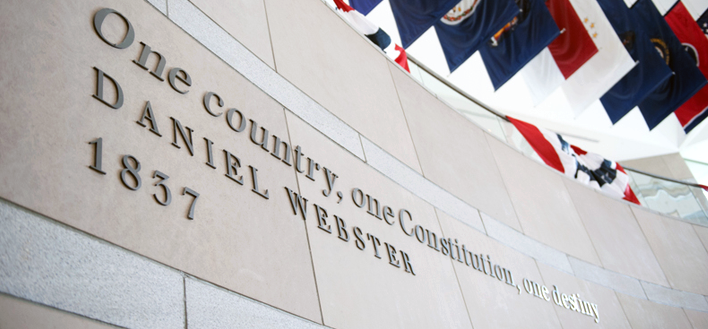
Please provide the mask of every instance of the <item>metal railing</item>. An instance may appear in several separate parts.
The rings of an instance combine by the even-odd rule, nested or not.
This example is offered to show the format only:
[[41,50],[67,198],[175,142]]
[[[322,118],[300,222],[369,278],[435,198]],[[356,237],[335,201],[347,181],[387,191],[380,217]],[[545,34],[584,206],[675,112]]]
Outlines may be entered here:
[[[437,74],[408,54],[410,72],[415,79],[458,112],[491,134],[505,141],[525,155],[543,164],[543,162],[523,136],[508,120],[505,115],[487,106]],[[642,205],[663,214],[679,218],[689,222],[708,226],[708,194],[699,184],[677,180],[631,168],[624,167],[630,178],[630,185]]]

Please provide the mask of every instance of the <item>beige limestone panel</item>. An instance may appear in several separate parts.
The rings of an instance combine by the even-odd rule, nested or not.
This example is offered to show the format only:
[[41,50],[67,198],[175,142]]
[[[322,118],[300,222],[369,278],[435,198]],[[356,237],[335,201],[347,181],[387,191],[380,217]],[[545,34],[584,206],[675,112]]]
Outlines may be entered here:
[[694,178],[689,168],[680,153],[672,153],[659,156],[650,157],[625,161],[622,162],[622,165],[650,173],[663,176],[670,178],[682,180],[693,180]]
[[420,161],[424,176],[468,203],[490,215],[494,218],[519,231],[521,230],[512,205],[493,156],[485,138],[485,132],[458,113],[447,106],[402,71],[392,66],[391,70]]
[[563,182],[565,178],[553,170],[526,157],[514,149],[491,136],[486,136],[493,153],[520,223],[524,233],[528,236],[575,257],[599,266],[601,264],[590,239],[576,210],[572,200]]
[[[554,309],[552,303],[528,293],[524,287],[524,279],[543,284],[542,278],[538,270],[535,260],[507,247],[436,209],[436,211],[445,236],[465,248],[459,255],[468,254],[469,260],[461,256],[457,261],[458,251],[454,252],[450,261],[453,263],[474,329],[497,328],[562,328]],[[490,262],[495,270],[497,265],[511,272],[510,276],[505,277],[500,280],[487,274]],[[469,256],[470,253],[479,257],[489,257],[489,263],[483,268],[473,260],[475,256]],[[509,277],[513,285],[507,284]]]
[[604,268],[636,278],[661,285],[668,286],[668,282],[641,229],[628,205],[624,203],[605,196],[586,186],[572,180],[564,180],[565,185],[581,218]]
[[284,77],[336,116],[408,166],[419,172],[420,168],[396,91],[388,67],[388,61],[377,48],[352,28],[321,0],[290,1],[266,0],[266,5],[277,71]]
[[669,167],[666,164],[661,156],[653,156],[655,157],[650,157],[638,159],[622,161],[622,165],[650,173],[669,177],[674,178]]
[[684,309],[685,312],[694,329],[708,328],[708,313],[697,311],[692,310]]
[[113,326],[87,318],[34,303],[2,294],[0,294],[0,328],[46,328],[99,329],[118,328]]
[[697,225],[693,225],[693,227],[698,235],[701,241],[704,245],[706,249],[707,251],[708,249],[708,227],[701,226]]
[[[295,185],[296,177],[291,168],[249,140],[250,118],[281,138],[288,140],[283,108],[205,49],[146,2],[84,1],[65,2],[17,1],[0,3],[0,40],[4,46],[0,52],[0,97],[2,101],[0,128],[0,196],[47,216],[210,282],[319,323],[321,319],[304,224],[289,220],[289,203],[273,196],[285,185]],[[132,45],[124,50],[113,48],[99,38],[92,25],[94,14],[103,7],[112,7],[130,20],[136,37]],[[116,111],[91,96],[96,90],[96,66],[119,82],[125,96],[125,104]],[[224,100],[224,108],[218,108],[214,98],[210,105],[214,113],[237,107],[246,118],[247,128],[238,134],[228,126],[224,114],[214,118],[204,109],[203,98],[208,91],[216,92]],[[142,49],[139,41],[146,43],[166,58],[165,81],[160,81],[134,63]],[[167,70],[181,66],[192,78],[191,88],[178,81],[177,88],[190,90],[185,94],[176,93],[166,80]],[[127,28],[118,16],[110,15],[102,29],[108,41],[119,42]],[[134,179],[122,162],[123,155],[131,155],[140,161],[141,188],[134,191],[123,185],[121,176],[129,187],[135,187]],[[241,160],[234,177],[243,176],[243,186],[227,177],[225,148]],[[192,130],[194,156],[190,154],[183,138],[173,128],[171,116]],[[149,101],[161,136],[150,131],[151,123],[145,118],[145,128],[137,123]],[[88,168],[95,162],[95,146],[88,143],[102,137],[102,174]],[[170,177],[163,183],[171,190],[171,203],[164,207],[165,192],[153,175],[158,170]],[[252,192],[253,182],[250,166],[257,168],[259,191],[269,190],[271,196],[268,200]],[[192,220],[186,218],[194,197],[183,194],[186,186],[200,194]],[[208,165],[208,143],[205,138],[213,142],[213,168]],[[112,102],[113,85],[105,80],[106,99]],[[233,122],[237,125],[241,116],[234,114]],[[158,62],[154,55],[149,67]]]
[[[373,169],[337,145],[326,139],[317,131],[291,113],[286,111],[291,140],[302,147],[301,151],[318,164],[310,181],[305,174],[298,175],[298,185],[287,186],[306,199],[306,223],[325,326],[337,328],[382,328],[405,327],[428,328],[468,328],[471,324],[449,259],[403,232],[404,228],[409,231],[419,224],[440,236],[440,228],[436,220],[434,208]],[[298,223],[303,223],[302,210],[298,206],[283,219]],[[326,176],[328,170],[337,175],[331,192],[327,198],[322,190],[329,190]],[[288,199],[288,192],[282,188],[274,193],[274,197]],[[378,201],[382,219],[368,213],[370,204],[374,213]],[[388,256],[389,245],[394,247],[395,261]],[[409,260],[414,275],[406,271],[405,259]],[[368,197],[360,198],[360,194],[353,195],[358,187]],[[384,206],[391,207],[390,216],[384,214]],[[321,224],[318,220],[318,208],[322,217],[326,216]],[[401,226],[401,209],[407,209],[403,214],[403,227]],[[381,244],[374,247],[374,240]],[[345,225],[339,224],[338,217]],[[362,209],[354,203],[362,204]],[[337,193],[342,192],[341,200]]]
[[631,207],[634,213],[671,287],[675,289],[704,295],[708,295],[708,252],[691,224],[656,214],[638,207]]
[[237,0],[233,1],[203,0],[191,0],[191,2],[214,21],[264,62],[275,70],[275,65],[270,40],[270,36],[265,5],[262,1]]
[[669,169],[672,175],[671,177],[676,179],[683,180],[691,180],[696,181],[690,169],[683,158],[680,153],[673,153],[671,154],[663,155],[662,158]]
[[[537,263],[544,281],[550,291],[551,302],[564,328],[631,328],[614,291],[596,284],[580,279],[541,263]],[[563,303],[563,293],[570,298],[578,298],[591,304],[590,308],[575,309],[570,302]]]
[[620,293],[616,293],[626,316],[633,328],[645,328],[668,329],[670,328],[683,329],[693,328],[683,309],[659,304],[646,300],[633,297]]

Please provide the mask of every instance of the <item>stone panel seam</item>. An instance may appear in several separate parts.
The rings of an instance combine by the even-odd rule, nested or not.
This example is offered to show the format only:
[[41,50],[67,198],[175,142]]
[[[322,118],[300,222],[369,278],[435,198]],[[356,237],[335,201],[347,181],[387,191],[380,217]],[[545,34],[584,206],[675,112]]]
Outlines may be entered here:
[[[227,34],[230,39],[234,40],[243,46],[245,50],[246,50],[254,57],[258,60],[262,62],[267,66],[269,66],[264,60],[259,57],[248,48],[244,45],[233,35],[214,19],[200,8],[200,7],[193,3],[192,0],[183,0],[188,2],[192,6],[202,14],[206,17],[222,31]],[[267,19],[267,11],[265,7],[265,1],[264,4],[264,12],[266,12],[266,22],[268,27],[269,41],[271,45],[271,52],[273,54],[272,42],[270,36],[270,32],[269,23]],[[273,58],[274,66],[275,66],[275,58],[273,53],[274,60]],[[164,0],[168,2],[172,0]],[[207,47],[210,51],[212,50]],[[218,54],[217,57],[222,58],[218,56]]]
[[[451,267],[456,279],[457,285],[458,290],[463,301],[468,318],[470,322],[471,327],[474,328],[474,324],[473,323],[472,318],[469,307],[467,305],[466,299],[462,289],[458,274],[456,269],[454,261],[451,259],[450,261]],[[439,229],[440,229],[441,234],[445,234],[444,230],[440,222],[440,218],[438,214],[438,210],[435,208],[435,215]]]
[[661,304],[704,312],[708,312],[708,303],[703,295],[696,294],[677,290],[668,288],[655,284],[643,281],[640,281],[649,300]]
[[[567,273],[574,274],[573,269],[568,259],[568,255],[532,238],[531,238],[499,221],[495,220],[485,213],[480,211],[480,216],[487,230],[487,235],[500,243],[536,260]],[[515,246],[512,242],[518,242]]]
[[708,249],[707,244],[708,246],[708,242],[707,240],[705,244],[703,240],[701,237],[695,227],[696,226],[692,224],[691,227],[696,235],[703,246],[707,253],[708,253]]
[[[434,206],[469,226],[479,231],[484,233],[484,228],[479,217],[470,221],[464,220],[465,216],[462,213],[468,214],[477,210],[457,197],[426,178],[397,159],[366,138],[365,136],[361,136],[364,148],[369,150],[368,163],[370,166],[409,191]],[[407,179],[402,177],[397,178],[392,174],[395,172],[407,176]],[[455,205],[462,208],[468,208],[461,212],[453,209]],[[410,184],[405,183],[410,180]],[[432,193],[431,189],[436,190]]]
[[[312,121],[317,121],[302,115],[297,110],[293,110],[293,108],[288,106],[288,104],[293,102],[284,101],[282,97],[278,97],[271,89],[276,87],[270,85],[269,81],[265,81],[261,82],[257,81],[254,81],[253,76],[248,74],[253,72],[248,72],[244,73],[245,70],[241,70],[237,68],[237,65],[219,55],[217,51],[213,49],[203,42],[203,40],[198,36],[193,35],[187,31],[188,27],[186,27],[178,22],[176,22],[172,16],[169,11],[169,1],[176,1],[174,0],[168,0],[168,11],[167,16],[170,17],[170,20],[189,34],[196,40],[203,45],[213,53],[227,64],[233,68],[251,82],[264,92],[272,97],[277,101],[287,108],[290,112],[297,116],[327,137],[331,140],[339,145],[354,155],[358,157],[366,162],[373,168],[411,192],[429,202],[439,209],[446,213],[450,214],[450,208],[443,206],[437,206],[438,202],[433,201],[428,198],[423,197],[409,186],[404,185],[403,183],[383,171],[377,166],[371,164],[364,154],[364,141],[361,139],[367,139],[347,124],[342,121],[320,105],[312,99],[286,79],[276,73],[280,79],[287,84],[287,86],[297,90],[301,95],[294,95],[295,97],[305,101],[315,104],[317,110],[321,110],[322,113],[326,113],[324,116],[331,117],[337,121],[342,125],[356,133],[360,139],[359,144],[361,148],[361,153],[357,152],[350,147],[348,147],[342,143],[340,139],[335,138],[322,129],[320,129],[320,125]],[[426,178],[421,176],[427,183],[431,184],[440,189],[448,196],[455,197],[456,201],[461,202],[465,204],[465,206],[471,207],[463,201],[458,198],[452,194],[441,188],[434,183],[430,181]],[[482,223],[482,229],[472,226],[464,221],[460,221],[470,226],[481,231],[486,234],[486,228]],[[267,66],[267,65],[254,55],[246,48],[241,45],[249,54],[257,60],[261,62],[261,64]],[[386,153],[387,156],[391,158],[396,162],[400,162],[401,161],[391,155],[386,150],[380,150]],[[417,172],[401,162],[401,164],[417,174]],[[451,106],[442,100],[441,100],[436,95],[436,98],[448,106]],[[591,265],[596,267],[601,270],[605,270],[604,268],[593,265]],[[230,37],[240,45],[237,40],[230,36]],[[450,215],[459,220],[461,220],[454,215]],[[519,251],[526,255],[530,256],[523,251]],[[275,73],[272,69],[268,68],[271,72]],[[264,79],[268,80],[272,75]],[[367,140],[366,141],[374,145],[376,145],[371,142]],[[212,23],[215,23],[210,19],[208,20]],[[557,251],[564,254],[566,254],[561,251]],[[419,187],[424,188],[421,184]],[[571,273],[575,271],[571,269]],[[536,259],[535,257],[531,256],[532,258]],[[222,42],[227,40],[221,40]],[[253,60],[251,57],[249,60]],[[377,145],[376,147],[380,149]],[[473,209],[477,208],[472,207]],[[600,285],[607,286],[602,284]],[[548,264],[552,266],[554,265]],[[495,219],[492,220],[496,221]]]
[[228,293],[233,294],[257,304],[298,318],[318,325],[323,326],[320,324],[291,312],[266,303],[255,298],[244,295],[240,293],[206,280],[202,278],[195,276],[185,272],[182,272],[186,280],[190,280],[207,285],[211,287]]
[[[314,260],[314,256],[312,255],[312,251],[307,224],[305,220],[303,220],[304,230],[306,235],[305,237],[307,242],[308,248],[308,254],[310,258],[312,272],[317,296],[318,306],[320,312],[320,316],[323,326],[324,324],[324,314],[322,308],[322,304],[315,267]],[[292,138],[290,134],[288,121],[286,111],[288,110],[284,108],[283,111],[283,115],[287,133],[288,140],[292,146]],[[293,173],[297,184],[298,193],[302,194],[300,186],[300,175],[298,175],[294,167]]]
[[[443,98],[434,93],[433,94],[437,100],[449,108],[453,111],[453,113],[472,124],[476,127],[483,131],[487,130],[478,123],[465,117],[462,113],[458,112],[453,105]],[[432,93],[429,88],[428,91]],[[491,134],[489,134],[485,132],[485,134],[491,135]],[[504,142],[504,141],[500,139],[500,141]],[[497,136],[493,135],[492,136],[496,137]]]
[[630,327],[634,329],[624,308],[624,306],[621,301],[618,295],[619,292],[618,292],[614,290],[612,291],[615,297],[615,298],[620,306],[621,311],[622,309],[622,314],[624,317],[627,323]]
[[686,313],[686,309],[682,309],[682,310],[684,314],[688,320],[692,327],[692,328],[696,329],[700,329],[694,323],[690,316],[689,318],[687,311]]
[[616,291],[638,298],[647,300],[648,298],[643,287],[638,279],[619,273],[605,269],[579,259],[569,256],[569,260],[574,271],[576,277],[602,285]]
[[482,220],[483,233],[488,236],[489,236],[489,232],[486,226],[487,226],[484,221],[483,216],[482,218],[482,213],[481,211],[477,209],[477,212],[479,216]]
[[[545,286],[549,286],[550,285],[546,280],[544,277],[542,272],[538,264],[538,260],[534,259],[533,260],[535,266],[541,279]],[[563,324],[560,318],[557,307],[552,306],[555,315],[557,320],[560,325],[561,329],[564,329]]]
[[[640,230],[644,239],[644,240],[649,247],[660,270],[663,277],[669,285],[671,284],[668,279],[668,278],[651,245],[643,229],[641,223],[640,225],[639,220],[636,215],[634,209],[632,205],[636,206],[636,204],[632,203],[630,203],[630,211],[632,215],[633,220],[634,219],[637,226]],[[695,228],[694,231],[695,233]]]
[[[226,294],[233,298],[244,300],[251,304],[275,311],[288,317],[292,317],[321,328],[332,328],[327,326],[289,312],[270,305],[263,302],[230,290],[199,278],[185,273],[185,288],[188,284],[188,281],[206,286],[210,290]],[[196,297],[192,297],[193,300]]]
[[277,66],[274,48],[271,31],[270,28],[270,22],[268,18],[267,10],[267,6],[266,5],[265,0],[263,0],[264,11],[266,18],[266,25],[268,29],[268,37],[271,50],[271,54],[273,58],[273,68],[277,73]]
[[[652,253],[652,254],[657,261],[657,263],[669,286],[670,287],[665,287],[668,288],[673,289],[672,283],[671,282],[666,274],[666,272],[663,267],[664,267],[659,260],[654,249],[654,248],[647,237],[646,233],[643,228],[633,209],[632,210],[632,214],[635,219],[636,220],[643,237],[647,241],[647,245],[648,245]],[[695,230],[692,231],[695,233]],[[699,240],[700,242],[700,237]]]
[[569,180],[562,180],[563,186],[570,199],[571,204],[574,210],[578,217],[583,228],[583,232],[585,233],[600,264],[600,267],[604,268],[605,266],[602,260],[592,239],[589,234],[583,218],[578,210],[567,186],[567,184],[572,182]]
[[[169,8],[168,16],[171,21],[241,75],[286,108],[337,143],[346,150],[362,160],[364,151],[356,138],[358,132],[326,109],[289,81],[277,73],[238,41],[221,28],[212,20],[187,0],[170,0],[173,5]],[[188,8],[180,10],[176,4],[180,4]]]
[[[509,193],[507,184],[499,168],[499,165],[495,156],[491,148],[488,137],[491,136],[496,138],[495,135],[488,134],[482,129],[485,135],[485,143],[490,151],[492,155],[492,160],[494,163],[498,173],[502,181],[505,193],[511,204],[512,202],[512,208],[514,215],[514,217],[521,230],[521,233],[524,233],[523,225],[519,219],[519,216],[516,210],[513,206],[513,201],[511,201],[511,197]],[[506,143],[505,142],[499,139],[502,143]]]
[[406,127],[408,131],[408,136],[413,146],[414,153],[415,153],[418,166],[420,169],[421,175],[425,177],[425,175],[418,151],[417,150],[416,144],[413,138],[411,130],[403,104],[401,100],[400,94],[398,90],[398,87],[393,76],[393,72],[391,70],[391,66],[389,63],[387,66],[392,83],[396,92],[397,99],[403,116]]
[[167,0],[165,0],[165,7],[164,9],[159,7],[158,6],[155,2],[154,0],[143,0],[146,2],[162,13],[162,14],[166,16],[167,14]]

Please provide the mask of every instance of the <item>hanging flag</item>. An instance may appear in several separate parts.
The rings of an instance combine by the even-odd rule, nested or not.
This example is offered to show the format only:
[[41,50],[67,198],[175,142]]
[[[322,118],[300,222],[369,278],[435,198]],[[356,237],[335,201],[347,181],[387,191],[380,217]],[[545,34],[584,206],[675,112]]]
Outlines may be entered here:
[[708,10],[707,10],[697,19],[697,23],[707,38],[708,36]]
[[663,17],[656,8],[651,0],[638,0],[630,11],[645,25],[648,34],[656,50],[674,74],[666,81],[648,95],[649,96],[639,103],[639,108],[650,130],[656,126],[701,89],[708,82],[689,56],[683,49],[681,44]]
[[390,48],[386,50],[386,54],[404,69],[408,72],[410,73],[407,56],[405,49],[396,44],[394,44],[394,48],[392,51]]
[[561,31],[560,35],[543,51],[527,64],[521,71],[535,106],[541,103],[591,58],[599,51],[569,0],[547,0],[546,5],[554,20]]
[[480,53],[495,90],[499,88],[553,41],[559,35],[559,31],[543,1],[544,0],[517,0],[521,12],[513,20],[509,22],[491,38],[491,40],[480,47]]
[[646,26],[637,15],[631,12],[622,0],[597,0],[600,6],[632,58],[638,63],[621,79],[600,98],[601,102],[613,124],[617,122],[655,89],[671,77],[672,71],[661,57],[652,43],[646,30]]
[[459,0],[389,0],[390,5],[398,28],[403,48],[407,48],[450,10],[459,3]]
[[635,66],[635,62],[630,55],[613,29],[609,21],[596,1],[578,0],[569,0],[599,51],[596,55],[591,58],[560,86],[567,99],[574,116],[578,116],[594,102],[604,94]]
[[565,80],[563,75],[559,69],[550,51],[547,47],[534,58],[519,72],[523,77],[532,99],[534,107],[538,105],[554,92],[558,87],[562,85]]
[[[674,33],[682,44],[683,48],[689,55],[693,62],[700,70],[704,77],[708,77],[708,40],[704,32],[694,20],[682,2],[678,2],[665,17],[666,21]],[[690,131],[708,116],[708,86],[704,86],[692,97],[682,105],[674,112],[679,121],[683,126],[686,133]],[[708,21],[708,10],[703,15]],[[705,28],[708,29],[708,22],[705,22]]]
[[589,153],[565,141],[560,135],[517,119],[507,116],[509,120],[524,137],[543,161],[549,166],[557,170],[570,178],[596,189],[613,198],[626,200],[640,205],[636,196],[629,185],[629,178],[625,171],[618,163],[605,159],[601,156],[593,153]]
[[567,79],[592,57],[598,52],[598,50],[574,9],[568,0],[547,0],[546,4],[554,20],[561,32],[559,36],[547,46],[551,53],[563,76]]
[[377,5],[383,1],[384,0],[349,0],[349,4],[355,9],[359,12],[364,15],[368,15]]
[[625,3],[627,8],[632,8],[633,6],[637,1],[638,0],[624,0]]
[[519,13],[519,9],[514,0],[463,0],[438,21],[434,25],[450,71],[452,72],[470,57],[485,42],[496,32],[503,28],[506,23],[510,21]]
[[385,50],[391,43],[391,38],[381,28],[374,24],[361,14],[345,3],[341,0],[334,0],[334,3],[341,12],[342,16],[360,33],[364,35],[383,50]]
[[354,26],[357,31],[364,35],[383,50],[386,54],[407,71],[410,72],[406,53],[404,49],[398,45],[391,42],[390,37],[380,28],[371,22],[365,17],[341,0],[334,0],[334,2],[342,16]]

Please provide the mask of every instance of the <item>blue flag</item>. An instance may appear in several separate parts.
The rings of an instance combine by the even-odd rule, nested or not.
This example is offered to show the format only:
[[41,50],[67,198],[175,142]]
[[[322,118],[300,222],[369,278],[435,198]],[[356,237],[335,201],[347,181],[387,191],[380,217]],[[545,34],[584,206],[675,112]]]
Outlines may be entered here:
[[697,23],[707,37],[708,37],[708,10],[707,10],[697,19]]
[[364,15],[368,15],[368,13],[372,11],[377,5],[383,1],[384,0],[350,0],[349,5],[355,9],[360,13]]
[[689,99],[705,85],[707,81],[693,59],[683,49],[682,45],[665,20],[658,11],[651,0],[639,0],[631,10],[636,17],[642,20],[652,43],[665,62],[674,73],[671,77],[648,95],[649,96],[639,103],[639,108],[647,124],[651,130]]
[[459,3],[460,0],[390,0],[391,7],[400,35],[403,48],[407,48],[427,30],[440,19],[450,10]]
[[486,68],[495,89],[499,88],[518,72],[525,65],[545,48],[558,36],[560,32],[543,0],[516,0],[517,4],[521,12],[501,30],[496,33],[492,38],[479,49]]
[[617,122],[651,93],[655,89],[671,77],[672,73],[670,69],[654,47],[645,28],[646,27],[626,5],[623,0],[597,0],[600,6],[632,58],[638,63],[628,73],[600,98],[605,109],[613,124]]
[[498,31],[519,14],[519,9],[514,0],[464,0],[435,24],[435,28],[451,73],[464,62]]

